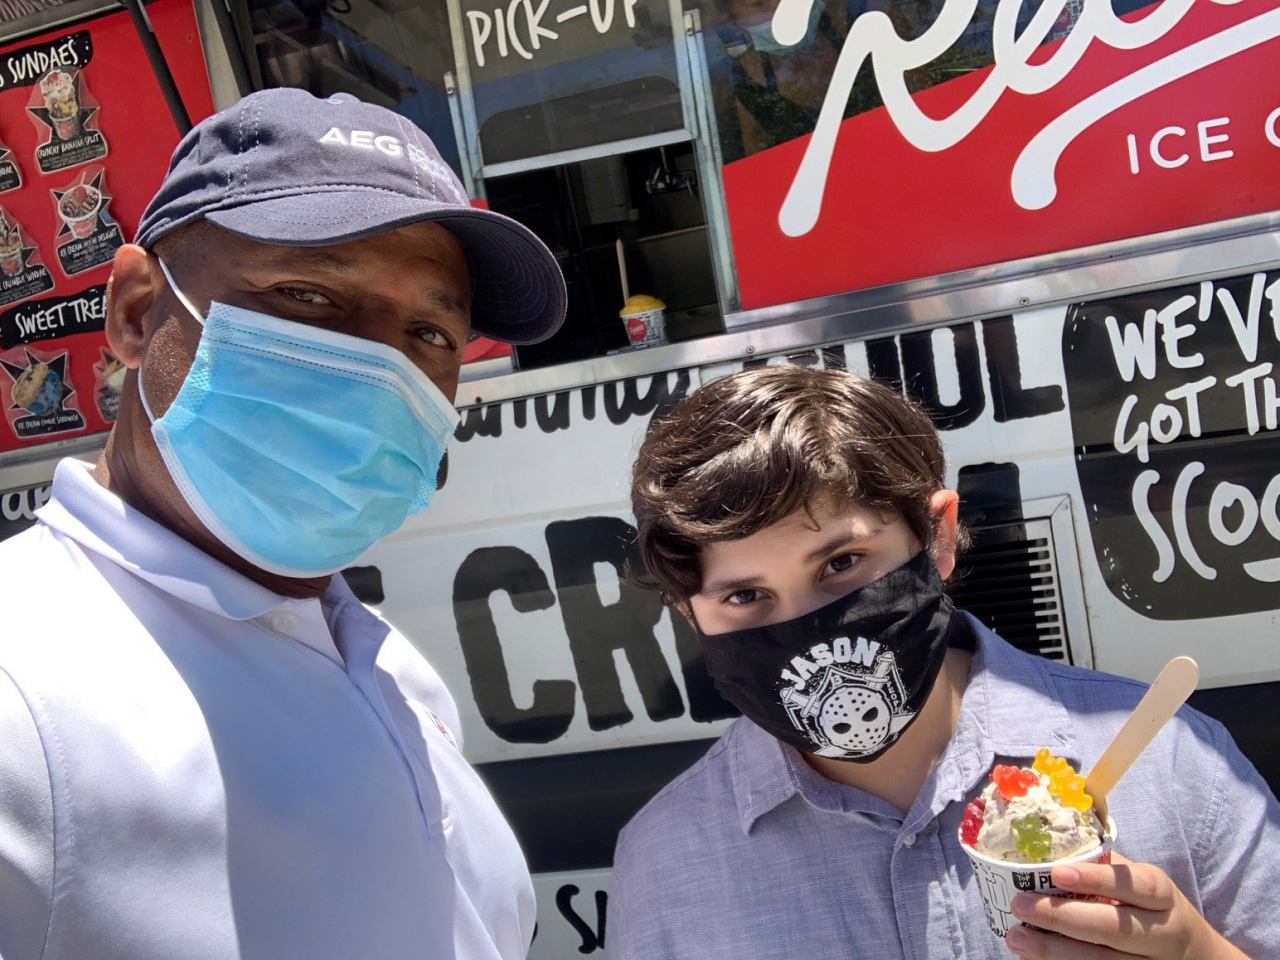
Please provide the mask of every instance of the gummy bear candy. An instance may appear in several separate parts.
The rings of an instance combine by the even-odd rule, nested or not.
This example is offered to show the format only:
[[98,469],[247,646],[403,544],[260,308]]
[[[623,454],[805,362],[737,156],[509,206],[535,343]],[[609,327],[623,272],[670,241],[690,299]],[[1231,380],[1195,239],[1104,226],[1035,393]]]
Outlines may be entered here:
[[981,798],[975,798],[966,805],[960,831],[962,842],[970,846],[974,845],[984,821],[985,804]]
[[1008,765],[997,765],[993,768],[990,778],[995,785],[1002,798],[1007,802],[1017,797],[1024,796],[1031,787],[1039,784],[1039,777],[1035,771]]
[[1052,845],[1050,833],[1037,814],[1032,813],[1022,817],[1014,818],[1010,823],[1014,837],[1016,848],[1027,856],[1031,862],[1043,862],[1049,859]]
[[1063,805],[1083,811],[1089,810],[1093,803],[1092,798],[1084,793],[1085,777],[1077,774],[1068,761],[1063,758],[1053,756],[1047,748],[1043,747],[1037,752],[1032,769],[1049,777],[1048,791]]

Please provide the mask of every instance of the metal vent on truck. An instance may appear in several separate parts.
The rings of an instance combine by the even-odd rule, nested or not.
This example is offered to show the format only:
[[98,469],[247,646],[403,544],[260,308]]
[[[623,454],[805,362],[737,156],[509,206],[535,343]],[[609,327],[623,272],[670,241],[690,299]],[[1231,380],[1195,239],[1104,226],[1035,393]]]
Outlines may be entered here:
[[950,592],[956,606],[971,613],[1011,644],[1027,652],[1058,661],[1070,662],[1069,651],[1052,530],[1048,518],[972,527],[973,544],[961,559]]

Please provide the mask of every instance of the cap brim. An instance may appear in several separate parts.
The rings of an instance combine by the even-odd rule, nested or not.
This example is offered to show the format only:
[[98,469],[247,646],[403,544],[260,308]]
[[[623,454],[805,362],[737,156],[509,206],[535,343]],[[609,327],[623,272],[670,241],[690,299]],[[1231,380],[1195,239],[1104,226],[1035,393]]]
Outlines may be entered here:
[[472,330],[495,340],[519,345],[537,343],[553,335],[563,322],[568,302],[563,276],[553,255],[536,235],[517,221],[492,211],[407,197],[399,194],[365,189],[313,192],[269,198],[205,213],[205,218],[229,232],[265,243],[299,246],[322,246],[357,240],[420,222],[437,222],[451,231],[467,253],[472,274]]

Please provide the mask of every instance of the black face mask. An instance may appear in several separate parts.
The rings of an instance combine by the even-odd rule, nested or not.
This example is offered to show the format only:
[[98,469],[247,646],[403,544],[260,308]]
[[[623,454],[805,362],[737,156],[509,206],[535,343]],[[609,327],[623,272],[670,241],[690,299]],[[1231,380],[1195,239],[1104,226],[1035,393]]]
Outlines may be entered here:
[[949,627],[954,609],[931,557],[924,550],[912,560],[875,581],[811,613],[786,622],[701,638],[707,668],[721,694],[763,730],[803,752],[852,762],[870,762],[888,750],[917,715],[930,694],[945,657]]

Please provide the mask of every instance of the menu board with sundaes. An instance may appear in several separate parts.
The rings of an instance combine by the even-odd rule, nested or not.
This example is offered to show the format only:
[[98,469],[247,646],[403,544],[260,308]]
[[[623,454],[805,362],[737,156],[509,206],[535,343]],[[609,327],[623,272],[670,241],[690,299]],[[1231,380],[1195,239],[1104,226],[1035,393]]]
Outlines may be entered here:
[[[125,369],[111,351],[105,337],[106,284],[115,252],[130,240],[149,199],[161,181],[180,134],[128,14],[115,11],[0,47],[0,454],[108,430],[116,419]],[[191,0],[156,0],[147,11],[188,112],[195,121],[212,112],[212,101]]]

